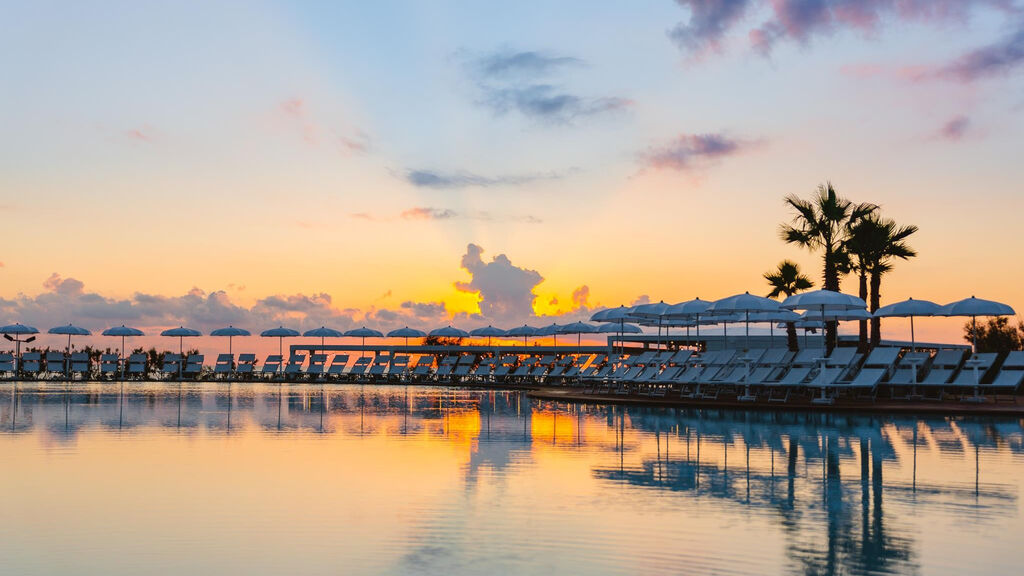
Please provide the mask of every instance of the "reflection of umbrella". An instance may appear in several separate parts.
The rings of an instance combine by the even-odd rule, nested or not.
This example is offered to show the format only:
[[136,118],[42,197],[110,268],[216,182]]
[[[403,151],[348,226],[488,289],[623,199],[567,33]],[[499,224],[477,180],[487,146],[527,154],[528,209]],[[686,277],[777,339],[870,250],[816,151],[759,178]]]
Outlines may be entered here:
[[161,332],[161,336],[172,337],[179,337],[179,356],[181,356],[179,363],[179,378],[182,377],[184,363],[185,359],[183,353],[183,341],[184,337],[198,337],[202,335],[199,331],[179,326],[180,327],[165,330]]
[[55,327],[48,330],[48,334],[63,335],[68,335],[68,341],[65,362],[65,373],[67,366],[68,358],[66,357],[70,355],[71,336],[86,336],[91,335],[91,332],[87,329],[68,324],[69,325]]
[[770,312],[778,310],[780,306],[778,301],[768,298],[755,295],[746,292],[718,300],[711,304],[706,311],[717,315],[721,313],[730,314],[743,313],[746,327],[745,346],[749,351],[749,328],[751,312]]
[[320,328],[312,329],[303,333],[303,337],[317,337],[321,338],[321,348],[323,348],[326,337],[339,338],[344,336],[343,332],[322,326]]
[[524,324],[523,326],[517,327],[506,331],[506,336],[513,337],[524,337],[524,345],[526,345],[528,341],[528,337],[536,335],[538,329]]
[[121,350],[122,377],[123,379],[125,373],[127,356],[125,346],[125,337],[144,336],[144,334],[141,330],[131,327],[127,327],[124,325],[121,326],[108,328],[102,332],[102,335],[107,336],[122,337],[122,343]]
[[298,331],[280,326],[277,328],[269,329],[261,332],[260,337],[275,337],[279,338],[279,356],[283,356],[283,338],[290,337],[297,337],[301,334]]
[[427,336],[427,334],[420,330],[409,328],[407,325],[406,327],[394,330],[387,333],[387,337],[391,338],[394,337],[401,337],[405,338],[405,343],[408,347],[408,338],[423,338]]
[[247,330],[230,326],[224,328],[216,329],[210,332],[210,336],[225,337],[229,337],[229,354],[233,355],[232,341],[234,336],[251,336],[251,333]]
[[490,346],[492,337],[503,337],[507,335],[505,330],[488,325],[488,326],[475,329],[469,332],[470,335],[476,337],[488,337],[488,346]]
[[937,304],[933,302],[925,300],[917,300],[910,298],[907,300],[884,306],[875,311],[874,316],[879,318],[886,317],[910,317],[910,323],[912,347],[912,351],[916,351],[916,343],[914,329],[914,316],[935,316],[939,311],[941,307]]
[[362,342],[361,346],[365,348],[365,339],[369,337],[371,338],[376,337],[383,337],[382,333],[376,330],[371,329],[364,327],[347,331],[344,334],[345,337],[360,337]]
[[24,340],[20,339],[22,335],[27,335],[38,334],[38,330],[34,327],[18,323],[0,327],[0,334],[4,334],[7,339],[16,342],[16,350],[15,355],[17,362],[17,372],[21,372],[21,363],[20,344],[23,342],[31,342],[36,338],[33,336]]
[[941,316],[957,316],[972,317],[972,348],[976,351],[976,317],[1015,315],[1014,310],[1009,306],[998,302],[980,299],[972,297],[951,303],[941,307],[937,314]]

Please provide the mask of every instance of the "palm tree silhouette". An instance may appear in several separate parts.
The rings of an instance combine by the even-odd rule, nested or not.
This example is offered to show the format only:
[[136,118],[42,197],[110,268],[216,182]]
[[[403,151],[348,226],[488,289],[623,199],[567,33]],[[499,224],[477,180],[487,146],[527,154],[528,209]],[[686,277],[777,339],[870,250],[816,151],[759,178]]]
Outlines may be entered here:
[[[821,251],[823,255],[823,289],[839,292],[840,288],[840,274],[848,270],[849,257],[845,250],[845,244],[850,231],[851,224],[876,211],[878,207],[873,204],[856,204],[838,195],[830,181],[819,186],[810,200],[793,195],[786,196],[785,202],[795,213],[792,223],[781,225],[780,236],[785,242],[799,245],[813,251]],[[827,322],[826,327],[826,343],[828,349],[833,349],[836,341],[836,322]]]
[[[894,220],[876,214],[872,214],[852,224],[846,249],[855,256],[861,276],[862,293],[865,276],[869,278],[869,309],[873,312],[880,307],[880,288],[882,276],[893,269],[892,261],[895,257],[904,260],[917,256],[916,252],[906,242],[907,238],[918,231],[917,225],[898,226]],[[872,347],[880,343],[880,319],[872,317],[870,341]]]
[[[790,296],[813,287],[813,282],[805,275],[801,273],[797,264],[789,260],[783,260],[774,271],[766,272],[763,276],[773,289],[766,295],[770,298],[776,298],[781,295]],[[796,330],[794,322],[787,322],[787,341],[789,349],[793,351],[799,350]]]

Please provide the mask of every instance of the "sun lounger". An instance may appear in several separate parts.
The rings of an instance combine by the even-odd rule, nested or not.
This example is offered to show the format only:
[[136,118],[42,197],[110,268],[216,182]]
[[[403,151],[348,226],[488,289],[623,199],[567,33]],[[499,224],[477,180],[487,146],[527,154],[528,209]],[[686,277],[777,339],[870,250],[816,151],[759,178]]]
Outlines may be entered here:
[[930,368],[918,385],[919,387],[937,389],[939,398],[941,398],[945,387],[950,383],[962,364],[967,351],[960,349],[942,349],[937,352],[931,364]]
[[997,401],[1001,393],[1007,395],[1016,403],[1018,391],[1024,379],[1024,351],[1011,351],[1004,360],[998,373],[990,384],[981,385],[981,388],[985,394],[992,393]]
[[985,379],[987,374],[993,367],[998,357],[997,353],[975,353],[965,361],[962,368],[950,384],[956,388],[972,388],[974,392],[972,397],[968,399],[979,402],[983,399],[980,393],[980,386]]
[[214,365],[214,376],[228,377],[234,373],[234,358],[233,354],[219,354]]
[[422,381],[428,379],[432,376],[433,369],[434,357],[425,355],[419,357],[415,366],[412,371],[412,376],[415,380]]
[[310,360],[305,372],[312,380],[320,379],[325,374],[325,365],[327,361],[327,355],[322,353],[315,353],[310,355]]
[[112,376],[118,374],[120,360],[118,354],[102,354],[100,358],[100,374],[103,376]]
[[249,353],[244,353],[239,355],[238,364],[235,370],[236,376],[249,378],[255,373],[257,360],[255,354]]
[[4,352],[0,354],[0,374],[13,375],[15,370],[13,354]]
[[369,369],[368,374],[371,379],[376,381],[385,379],[385,374],[392,358],[390,355],[384,355],[382,354],[375,357]]
[[86,379],[89,377],[91,369],[91,364],[89,354],[85,352],[75,352],[71,354],[70,361],[70,372],[72,376],[78,374],[82,379]]
[[185,377],[194,377],[200,375],[202,370],[202,366],[205,359],[204,355],[198,354],[188,356],[184,366],[183,373]]
[[39,352],[26,352],[22,354],[22,370],[21,370],[23,377],[38,378],[42,370],[42,354]]
[[362,356],[357,358],[350,368],[347,374],[354,379],[361,379],[365,377],[373,359],[372,357],[366,356]]
[[165,377],[179,377],[182,373],[182,360],[180,355],[171,353],[169,353],[164,356],[161,372]]
[[926,373],[926,367],[931,358],[930,352],[919,351],[917,352],[906,352],[896,365],[895,369],[887,382],[891,388],[902,387],[915,387],[921,375]]
[[133,353],[128,358],[128,374],[134,376],[141,378],[143,378],[147,375],[148,355],[145,353]]
[[840,388],[857,391],[868,396],[873,400],[877,393],[878,386],[885,377],[892,373],[895,368],[901,349],[896,347],[876,347],[867,356],[860,369],[852,379]]
[[45,356],[46,366],[46,372],[53,374],[60,374],[64,375],[68,374],[68,367],[66,363],[65,353],[62,351],[48,351]]
[[408,378],[410,356],[406,355],[393,355],[388,370],[388,378],[394,380],[402,381]]
[[350,357],[346,354],[336,354],[332,359],[327,372],[328,376],[335,378],[342,376],[348,363]]
[[274,354],[268,355],[262,366],[261,375],[264,376],[268,376],[271,378],[275,378],[278,374],[280,372],[283,359],[281,355]]

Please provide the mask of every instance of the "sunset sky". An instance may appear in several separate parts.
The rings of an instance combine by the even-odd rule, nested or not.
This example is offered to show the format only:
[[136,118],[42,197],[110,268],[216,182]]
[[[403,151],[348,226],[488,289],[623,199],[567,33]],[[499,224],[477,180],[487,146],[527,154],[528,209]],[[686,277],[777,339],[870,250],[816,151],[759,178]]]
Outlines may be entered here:
[[[228,323],[259,330],[273,325],[354,327],[518,325],[548,314],[585,319],[594,308],[651,300],[713,299],[744,291],[768,292],[762,274],[787,257],[819,280],[820,258],[778,240],[778,225],[790,218],[782,200],[787,193],[807,195],[827,179],[847,198],[880,204],[885,215],[922,229],[910,240],[920,257],[899,265],[883,282],[883,304],[913,296],[943,303],[974,294],[1024,308],[1019,222],[1024,211],[1024,3],[1013,0],[773,0],[679,0],[623,4],[576,2],[473,3],[469,2],[25,2],[8,5],[0,22],[0,62],[6,78],[0,96],[0,208],[5,234],[0,253],[0,323],[24,322],[44,329],[71,321],[97,331],[116,323],[159,328],[183,323],[205,331]],[[958,341],[961,320],[919,321],[918,336]],[[886,336],[906,337],[905,321],[884,327]]]

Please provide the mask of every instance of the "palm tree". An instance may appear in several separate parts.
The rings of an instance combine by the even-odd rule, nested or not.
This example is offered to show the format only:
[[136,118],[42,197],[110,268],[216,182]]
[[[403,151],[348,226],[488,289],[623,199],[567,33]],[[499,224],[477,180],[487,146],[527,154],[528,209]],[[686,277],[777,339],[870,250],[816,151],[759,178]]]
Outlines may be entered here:
[[[773,289],[766,295],[770,298],[776,298],[782,295],[789,297],[799,292],[813,287],[813,282],[805,275],[801,273],[797,264],[788,260],[784,260],[778,266],[776,270],[767,272],[763,275]],[[789,349],[793,351],[798,350],[798,340],[794,322],[787,322],[787,341]]]
[[[906,242],[907,238],[917,232],[919,228],[915,225],[899,226],[891,219],[874,216],[867,220],[879,227],[878,232],[880,240],[875,260],[869,268],[870,282],[870,300],[869,305],[871,312],[877,311],[880,305],[880,291],[881,277],[892,269],[894,257],[905,260],[916,257],[917,253]],[[871,346],[877,346],[880,342],[880,318],[871,318]]]
[[[848,238],[851,223],[861,219],[877,210],[877,206],[872,204],[854,204],[845,198],[839,197],[831,183],[820,185],[811,199],[803,199],[793,195],[786,196],[785,202],[795,213],[792,223],[781,225],[780,234],[783,241],[823,253],[823,289],[839,292],[841,274],[846,271],[849,258],[845,250],[845,243]],[[826,328],[828,349],[833,349],[836,341],[836,322],[828,322]]]
[[[869,218],[862,218],[851,224],[844,250],[849,256],[849,271],[856,272],[858,279],[858,296],[867,303],[869,298],[868,279],[870,270],[878,257],[877,253],[881,244],[882,235],[875,219]],[[860,320],[859,325],[859,335],[858,350],[866,353],[868,346],[868,320]]]

